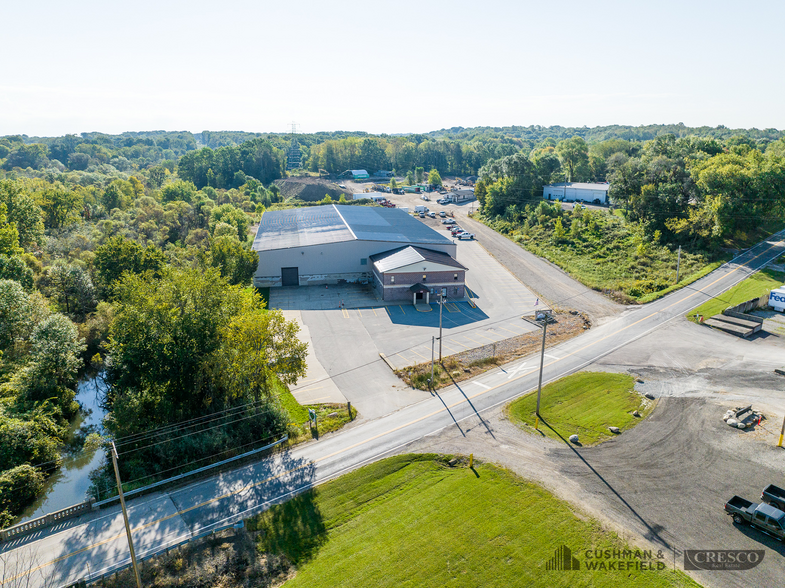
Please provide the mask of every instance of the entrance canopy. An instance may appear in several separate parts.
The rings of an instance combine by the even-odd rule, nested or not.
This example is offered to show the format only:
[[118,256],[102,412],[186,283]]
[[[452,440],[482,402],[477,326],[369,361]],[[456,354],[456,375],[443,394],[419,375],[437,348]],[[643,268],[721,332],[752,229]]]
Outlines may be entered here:
[[412,285],[409,289],[411,292],[416,293],[425,293],[430,291],[430,289],[424,285],[420,283],[419,283]]

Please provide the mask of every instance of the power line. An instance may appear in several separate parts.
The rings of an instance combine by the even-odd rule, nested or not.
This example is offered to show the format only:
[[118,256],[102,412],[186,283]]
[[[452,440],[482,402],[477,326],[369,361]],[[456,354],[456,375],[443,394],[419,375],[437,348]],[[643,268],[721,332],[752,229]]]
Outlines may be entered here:
[[[120,437],[115,440],[117,446],[122,446],[143,440],[149,437],[153,437],[169,433],[179,427],[189,428],[206,424],[220,418],[224,418],[231,413],[243,411],[268,402],[266,397],[251,403],[240,405],[184,421],[161,426],[144,432]],[[228,413],[223,416],[222,413]]]
[[144,446],[126,450],[117,455],[125,455],[167,443],[184,439],[185,438],[212,430],[217,428],[235,424],[242,421],[273,412],[268,410],[261,413],[250,414],[246,416],[210,427],[175,436],[171,438],[149,444]]
[[254,444],[274,438],[276,436],[270,435],[269,436],[258,439],[242,445],[230,448],[216,454],[212,454],[202,458],[195,460],[147,475],[128,481],[124,482],[126,484],[130,484],[138,481],[157,476],[191,465],[215,458],[216,457],[232,451],[239,450]]

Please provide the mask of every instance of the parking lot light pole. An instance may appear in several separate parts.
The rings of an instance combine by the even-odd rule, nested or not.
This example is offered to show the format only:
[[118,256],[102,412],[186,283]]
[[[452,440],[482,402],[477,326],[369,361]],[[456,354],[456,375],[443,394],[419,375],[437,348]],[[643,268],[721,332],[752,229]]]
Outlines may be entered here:
[[443,288],[439,295],[439,304],[440,308],[439,319],[439,361],[442,362],[442,314],[444,302],[444,290]]
[[432,338],[432,351],[431,372],[431,377],[429,381],[429,383],[432,387],[433,384],[434,372],[434,353],[435,341],[433,336]]

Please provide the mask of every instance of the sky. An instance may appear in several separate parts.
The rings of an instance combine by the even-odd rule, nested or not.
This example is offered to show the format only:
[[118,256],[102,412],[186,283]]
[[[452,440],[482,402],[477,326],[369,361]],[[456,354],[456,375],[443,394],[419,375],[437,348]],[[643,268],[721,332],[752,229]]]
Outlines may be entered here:
[[528,125],[597,126],[683,123],[688,126],[785,128],[785,78],[782,65],[781,28],[785,18],[785,1],[765,0],[748,3],[724,0],[528,1],[353,1],[139,0],[123,3],[87,0],[19,2],[3,1],[3,53],[0,65],[0,135],[52,136],[93,131],[112,133],[148,130],[286,132],[294,121],[302,133],[343,130],[376,133],[424,132],[453,127]]

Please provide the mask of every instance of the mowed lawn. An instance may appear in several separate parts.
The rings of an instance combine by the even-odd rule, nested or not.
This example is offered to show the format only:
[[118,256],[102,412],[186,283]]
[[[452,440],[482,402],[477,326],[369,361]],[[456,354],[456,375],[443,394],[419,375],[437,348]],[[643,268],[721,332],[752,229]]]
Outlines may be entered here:
[[687,316],[692,322],[697,322],[696,315],[702,315],[704,320],[721,313],[727,308],[761,296],[771,290],[781,287],[785,281],[785,273],[766,269],[756,273],[725,292],[709,300],[694,310],[690,311]]
[[[540,422],[539,430],[548,437],[567,440],[571,434],[578,434],[580,443],[584,445],[597,443],[615,436],[607,427],[615,426],[622,430],[629,429],[642,420],[651,408],[652,404],[634,390],[634,379],[626,374],[595,372],[579,372],[542,387],[540,413],[546,423]],[[508,408],[510,420],[533,431],[536,417],[536,390],[511,403]],[[639,411],[640,417],[632,416],[635,410]]]
[[[584,554],[587,549],[609,549],[626,547],[616,535],[602,530],[596,521],[576,517],[567,504],[553,497],[549,492],[501,468],[486,464],[448,466],[448,457],[432,455],[402,455],[383,460],[318,487],[248,521],[248,530],[260,530],[257,541],[260,552],[284,553],[299,569],[285,587],[452,587],[522,586],[531,587],[641,587],[698,586],[682,572],[667,568],[668,554],[664,558],[666,569],[628,572],[588,570]],[[546,563],[560,546],[567,545],[581,562],[580,571],[546,571]]]

